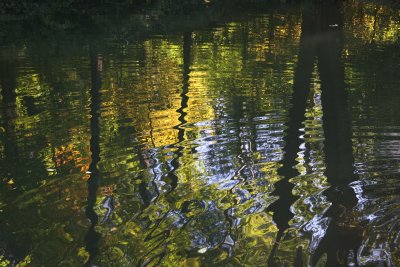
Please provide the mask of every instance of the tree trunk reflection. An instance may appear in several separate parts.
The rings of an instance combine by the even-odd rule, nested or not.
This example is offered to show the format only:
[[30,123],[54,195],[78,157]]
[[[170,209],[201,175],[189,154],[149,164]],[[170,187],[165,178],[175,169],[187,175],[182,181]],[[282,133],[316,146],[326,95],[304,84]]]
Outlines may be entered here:
[[168,174],[168,177],[171,181],[171,188],[170,192],[174,190],[177,186],[178,182],[178,178],[176,172],[180,165],[179,161],[183,154],[183,146],[179,144],[185,140],[185,132],[184,125],[186,122],[185,118],[187,114],[185,110],[188,106],[188,102],[189,98],[187,95],[189,91],[189,79],[191,60],[191,47],[192,43],[191,36],[191,32],[185,32],[183,36],[183,74],[182,91],[180,95],[181,99],[181,103],[180,108],[176,111],[179,115],[178,119],[180,123],[173,128],[178,130],[178,141],[173,146],[177,148],[174,152],[174,157],[170,163],[172,167]]
[[[353,161],[351,122],[347,106],[344,77],[344,69],[341,59],[343,44],[342,30],[343,22],[338,3],[319,3],[303,11],[302,33],[300,43],[298,60],[294,80],[293,96],[291,102],[292,106],[289,113],[289,120],[285,134],[285,140],[284,156],[281,162],[282,166],[278,172],[284,178],[275,184],[275,190],[273,194],[280,197],[267,209],[273,212],[273,218],[279,229],[274,246],[271,252],[268,263],[269,266],[279,266],[275,255],[279,245],[280,240],[294,215],[289,209],[298,198],[291,193],[294,186],[289,180],[300,174],[293,168],[297,163],[296,159],[299,147],[303,141],[300,137],[300,130],[305,119],[306,104],[315,60],[316,60],[321,83],[323,118],[323,126],[325,138],[324,147],[326,166],[325,174],[331,187],[323,193],[332,204],[324,216],[330,218],[330,223],[324,237],[319,244],[311,259],[311,265],[315,265],[323,254],[327,254],[327,261],[326,266],[347,266],[348,255],[352,249],[355,256],[360,243],[360,230],[354,227],[346,226],[344,215],[346,211],[351,210],[357,202],[354,191],[347,185],[355,179]],[[296,255],[296,266],[302,266],[302,255]],[[300,247],[297,254],[301,253]]]
[[90,177],[88,181],[88,204],[86,210],[86,215],[92,223],[87,233],[86,240],[86,249],[89,253],[90,256],[85,266],[90,266],[98,252],[97,244],[100,237],[100,234],[95,231],[95,227],[98,222],[98,216],[94,210],[94,207],[96,203],[97,195],[97,190],[99,186],[99,171],[97,165],[100,160],[100,153],[99,136],[100,98],[101,81],[102,61],[102,56],[100,55],[93,49],[90,54],[91,72],[91,88],[90,92],[91,96],[90,113],[91,117],[90,124],[91,137],[90,141],[91,163],[89,167]]
[[0,79],[2,102],[2,112],[3,126],[5,131],[4,140],[4,151],[6,159],[4,168],[2,168],[6,173],[4,174],[8,179],[15,178],[16,174],[15,172],[18,168],[19,154],[17,144],[17,139],[15,135],[15,118],[17,117],[16,102],[16,65],[13,58],[5,55],[1,55],[0,62]]

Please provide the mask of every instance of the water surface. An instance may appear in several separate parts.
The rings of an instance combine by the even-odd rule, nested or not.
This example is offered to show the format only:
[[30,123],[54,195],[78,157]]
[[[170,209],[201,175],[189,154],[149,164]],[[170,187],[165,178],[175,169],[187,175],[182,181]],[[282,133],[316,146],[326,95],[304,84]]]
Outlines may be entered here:
[[[392,267],[400,264],[399,249],[400,212],[399,207],[400,116],[398,110],[400,82],[400,11],[392,7],[353,0],[337,4],[284,4],[261,10],[251,9],[216,17],[208,13],[160,18],[152,13],[146,17],[123,19],[100,34],[85,34],[78,28],[61,35],[38,37],[16,35],[1,46],[0,69],[1,90],[0,163],[0,264],[26,266],[353,266],[376,266],[380,262]],[[141,21],[146,25],[139,33],[133,21]]]

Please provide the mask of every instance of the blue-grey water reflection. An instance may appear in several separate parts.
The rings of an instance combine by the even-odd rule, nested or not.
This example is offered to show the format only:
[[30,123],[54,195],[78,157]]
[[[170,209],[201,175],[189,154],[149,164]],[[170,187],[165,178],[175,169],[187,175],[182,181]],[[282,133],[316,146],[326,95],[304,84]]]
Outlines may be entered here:
[[[0,266],[356,266],[399,265],[400,204],[398,183],[400,152],[400,117],[398,113],[400,60],[400,11],[394,7],[353,0],[334,4],[299,4],[287,3],[260,10],[254,8],[213,17],[219,9],[191,16],[157,17],[152,9],[149,14],[119,21],[100,33],[87,36],[77,29],[58,35],[42,38],[17,35],[1,45],[0,64],[1,97],[0,154]],[[138,33],[134,22],[143,22]]]

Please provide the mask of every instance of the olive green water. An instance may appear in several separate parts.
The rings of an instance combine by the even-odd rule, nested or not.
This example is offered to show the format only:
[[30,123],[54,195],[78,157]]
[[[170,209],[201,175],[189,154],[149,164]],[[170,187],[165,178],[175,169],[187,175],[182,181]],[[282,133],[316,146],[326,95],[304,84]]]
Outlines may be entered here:
[[394,7],[351,0],[337,5],[285,4],[261,10],[252,9],[222,14],[207,12],[161,18],[152,13],[145,17],[127,17],[99,33],[88,34],[78,28],[62,34],[41,36],[9,35],[1,46],[0,67],[1,94],[0,149],[0,266],[197,266],[297,266],[399,266],[400,200],[399,195],[400,163],[400,11]]

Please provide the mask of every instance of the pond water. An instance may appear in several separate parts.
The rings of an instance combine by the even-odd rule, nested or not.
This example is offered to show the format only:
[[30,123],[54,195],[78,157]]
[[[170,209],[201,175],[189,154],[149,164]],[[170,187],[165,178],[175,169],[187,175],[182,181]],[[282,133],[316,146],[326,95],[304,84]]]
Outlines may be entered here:
[[390,6],[352,0],[335,5],[321,4],[283,4],[269,8],[252,8],[220,11],[212,8],[185,16],[161,15],[151,9],[146,16],[131,16],[119,21],[107,20],[109,27],[91,35],[79,28],[43,36],[30,34],[9,36],[1,47],[0,68],[1,93],[0,148],[0,266],[243,266],[400,266],[400,199],[399,195],[400,161],[400,10]]

